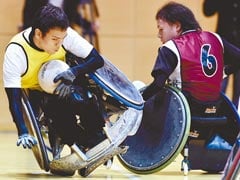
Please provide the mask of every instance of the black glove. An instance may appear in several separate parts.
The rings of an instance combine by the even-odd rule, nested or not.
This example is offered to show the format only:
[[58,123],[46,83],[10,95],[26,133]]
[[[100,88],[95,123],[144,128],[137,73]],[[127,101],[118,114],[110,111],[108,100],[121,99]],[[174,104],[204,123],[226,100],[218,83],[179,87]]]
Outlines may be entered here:
[[69,96],[73,88],[72,85],[72,83],[76,77],[72,72],[70,69],[67,70],[57,75],[54,79],[54,83],[59,82],[57,81],[61,80],[61,82],[54,91],[54,94],[58,95],[60,99],[63,99]]
[[72,83],[76,77],[70,69],[67,70],[57,75],[54,79],[54,83],[58,82],[60,80],[66,84],[68,84],[66,85],[72,84]]
[[54,91],[54,94],[58,95],[59,98],[62,99],[69,97],[72,91],[72,85],[65,84],[64,82],[61,82]]

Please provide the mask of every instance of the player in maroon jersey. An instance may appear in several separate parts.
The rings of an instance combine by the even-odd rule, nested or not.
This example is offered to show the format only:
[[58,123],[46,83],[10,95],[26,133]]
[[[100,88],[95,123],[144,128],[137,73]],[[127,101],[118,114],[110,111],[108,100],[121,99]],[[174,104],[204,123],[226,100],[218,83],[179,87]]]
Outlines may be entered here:
[[[159,48],[157,58],[151,74],[154,79],[152,83],[142,93],[144,100],[146,100],[161,90],[168,79],[168,83],[173,83],[179,88],[180,88],[187,98],[191,108],[191,113],[199,115],[215,113],[218,106],[220,104],[219,99],[220,99],[221,85],[224,75],[228,75],[237,71],[240,66],[240,49],[225,40],[215,33],[203,31],[191,10],[183,5],[175,2],[169,2],[157,12],[156,16],[158,32],[158,36],[163,44],[161,48]],[[232,57],[225,60],[225,56]]]

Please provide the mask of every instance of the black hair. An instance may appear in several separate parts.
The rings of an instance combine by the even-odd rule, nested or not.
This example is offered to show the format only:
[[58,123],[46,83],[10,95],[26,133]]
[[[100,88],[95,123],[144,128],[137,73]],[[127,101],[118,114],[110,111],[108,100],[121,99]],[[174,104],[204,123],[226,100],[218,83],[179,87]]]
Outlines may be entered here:
[[156,15],[156,19],[162,19],[170,23],[174,23],[179,22],[181,25],[183,33],[184,31],[196,29],[197,30],[201,30],[201,28],[194,15],[192,11],[187,7],[183,5],[172,1],[163,6],[161,9],[159,9]]
[[44,36],[50,29],[56,28],[59,28],[63,30],[67,29],[69,27],[69,23],[68,18],[62,9],[51,4],[46,4],[48,5],[43,6],[39,9],[35,15],[34,19],[32,23],[32,28],[33,32],[36,28],[40,29]]

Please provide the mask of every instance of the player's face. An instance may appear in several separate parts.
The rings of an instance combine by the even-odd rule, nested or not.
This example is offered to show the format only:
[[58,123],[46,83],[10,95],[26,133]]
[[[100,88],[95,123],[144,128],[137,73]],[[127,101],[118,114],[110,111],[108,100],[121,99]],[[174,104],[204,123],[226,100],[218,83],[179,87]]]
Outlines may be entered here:
[[161,19],[157,19],[158,36],[160,39],[162,43],[166,43],[165,42],[174,38],[180,35],[181,33],[181,27],[179,23],[177,23],[171,24],[166,21],[165,21]]
[[36,32],[36,37],[37,41],[35,42],[38,48],[39,48],[50,54],[53,54],[57,52],[61,46],[65,37],[66,37],[67,33],[67,31],[59,28],[53,28],[55,29],[50,29],[45,35],[44,37],[40,30],[37,34]]

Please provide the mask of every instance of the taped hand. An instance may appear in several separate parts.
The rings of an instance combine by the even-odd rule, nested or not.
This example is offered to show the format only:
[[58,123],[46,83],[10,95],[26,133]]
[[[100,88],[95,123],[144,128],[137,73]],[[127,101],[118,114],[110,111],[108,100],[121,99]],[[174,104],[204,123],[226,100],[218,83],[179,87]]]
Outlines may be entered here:
[[22,145],[24,149],[27,148],[31,149],[33,146],[37,144],[37,143],[36,139],[32,136],[28,134],[22,134],[24,135],[20,135],[18,138],[17,142],[17,146],[18,146]]

